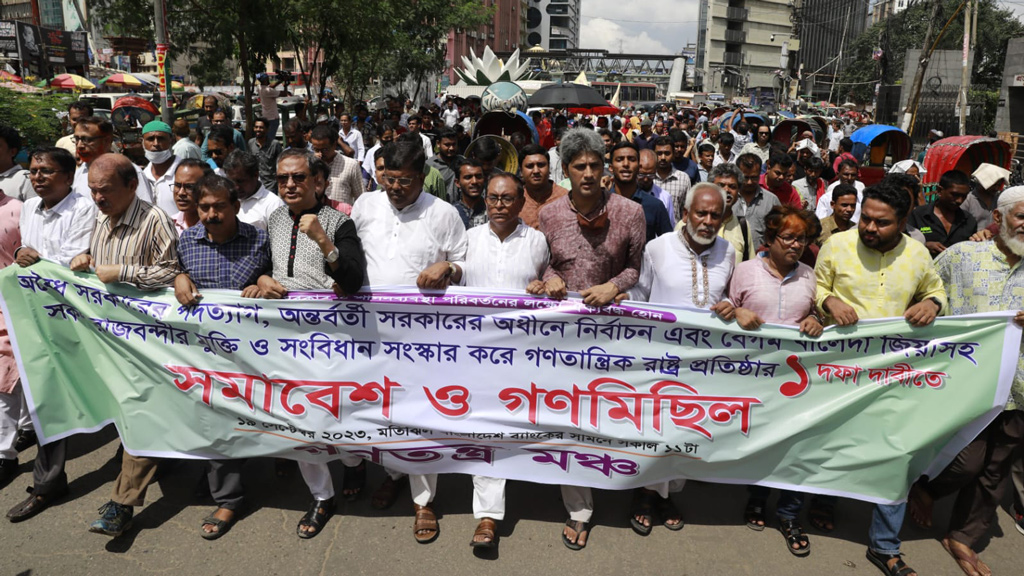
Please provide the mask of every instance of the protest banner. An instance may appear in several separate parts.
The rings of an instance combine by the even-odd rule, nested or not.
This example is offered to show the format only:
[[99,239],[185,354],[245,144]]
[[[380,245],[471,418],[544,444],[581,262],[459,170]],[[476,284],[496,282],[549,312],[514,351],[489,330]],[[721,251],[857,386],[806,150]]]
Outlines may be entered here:
[[456,472],[549,483],[624,489],[679,477],[719,482],[750,483],[885,502],[899,501],[920,473],[935,474],[1001,410],[1007,398],[1020,352],[1020,330],[1007,314],[944,318],[925,328],[914,328],[901,319],[866,321],[810,339],[791,328],[767,326],[750,333],[707,312],[636,303],[592,309],[577,300],[555,301],[518,294],[457,289],[427,295],[414,289],[367,292],[345,300],[328,293],[291,294],[287,300],[253,300],[225,291],[205,291],[199,306],[181,308],[170,290],[143,293],[127,285],[104,285],[95,277],[42,261],[29,268],[9,267],[0,274],[0,296],[36,427],[44,442],[115,423],[128,452],[152,457],[231,458],[273,456],[315,461],[336,459],[342,450],[409,473]]

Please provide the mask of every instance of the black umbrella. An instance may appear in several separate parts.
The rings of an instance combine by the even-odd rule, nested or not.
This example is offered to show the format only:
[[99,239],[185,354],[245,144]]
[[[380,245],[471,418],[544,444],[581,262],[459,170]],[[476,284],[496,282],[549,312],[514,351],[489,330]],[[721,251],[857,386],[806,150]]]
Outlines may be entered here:
[[563,83],[546,85],[535,92],[529,99],[529,106],[533,107],[556,108],[594,108],[610,106],[609,102],[594,88],[573,83]]

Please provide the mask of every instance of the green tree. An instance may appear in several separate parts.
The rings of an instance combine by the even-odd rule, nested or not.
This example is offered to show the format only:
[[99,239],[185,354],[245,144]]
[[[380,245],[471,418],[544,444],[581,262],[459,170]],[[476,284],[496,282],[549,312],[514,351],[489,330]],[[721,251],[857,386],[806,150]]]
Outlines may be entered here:
[[[922,48],[931,9],[931,2],[916,2],[903,11],[871,27],[857,38],[850,46],[851,62],[842,72],[837,87],[844,98],[860,102],[871,102],[875,83],[881,81],[884,86],[898,84],[902,79],[906,50]],[[972,87],[987,91],[1000,89],[1008,39],[1024,36],[1024,26],[1010,10],[1002,8],[993,0],[980,0],[978,18],[974,68],[971,72]],[[963,12],[950,19],[962,4],[963,0],[941,0],[941,14],[936,35],[949,20],[949,24],[936,45],[936,50],[961,50],[964,24]],[[873,50],[883,49],[883,58],[878,61],[872,59]]]
[[56,113],[64,111],[73,98],[66,95],[31,95],[23,94],[4,88],[0,88],[0,117],[3,123],[17,128],[22,137],[25,147],[30,148],[41,145],[51,145],[63,135],[61,123]]

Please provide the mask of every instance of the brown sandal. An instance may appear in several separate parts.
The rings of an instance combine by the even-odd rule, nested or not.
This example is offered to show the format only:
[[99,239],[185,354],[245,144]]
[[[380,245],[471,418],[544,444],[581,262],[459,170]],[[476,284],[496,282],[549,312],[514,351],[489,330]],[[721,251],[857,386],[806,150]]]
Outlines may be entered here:
[[418,543],[425,544],[433,542],[439,536],[439,524],[436,516],[433,510],[428,506],[421,506],[414,504],[415,517],[414,526],[414,537]]
[[[470,544],[473,548],[491,549],[497,546],[497,536],[496,534],[497,524],[495,520],[491,518],[482,518],[479,523],[473,536],[473,539]],[[489,540],[480,541],[476,539],[479,535]]]
[[371,506],[376,509],[381,510],[389,508],[394,504],[398,497],[400,489],[407,482],[408,476],[403,476],[396,480],[392,478],[388,474],[382,484],[374,493],[371,498]]

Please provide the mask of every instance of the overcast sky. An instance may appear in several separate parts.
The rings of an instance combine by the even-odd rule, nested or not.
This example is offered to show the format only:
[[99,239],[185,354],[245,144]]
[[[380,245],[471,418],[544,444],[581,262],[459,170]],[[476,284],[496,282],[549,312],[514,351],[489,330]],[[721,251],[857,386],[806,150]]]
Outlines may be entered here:
[[[667,54],[678,53],[689,43],[696,43],[699,0],[582,0],[581,48],[597,48],[617,52],[633,53]],[[1019,14],[1024,14],[1024,0],[999,2]]]

